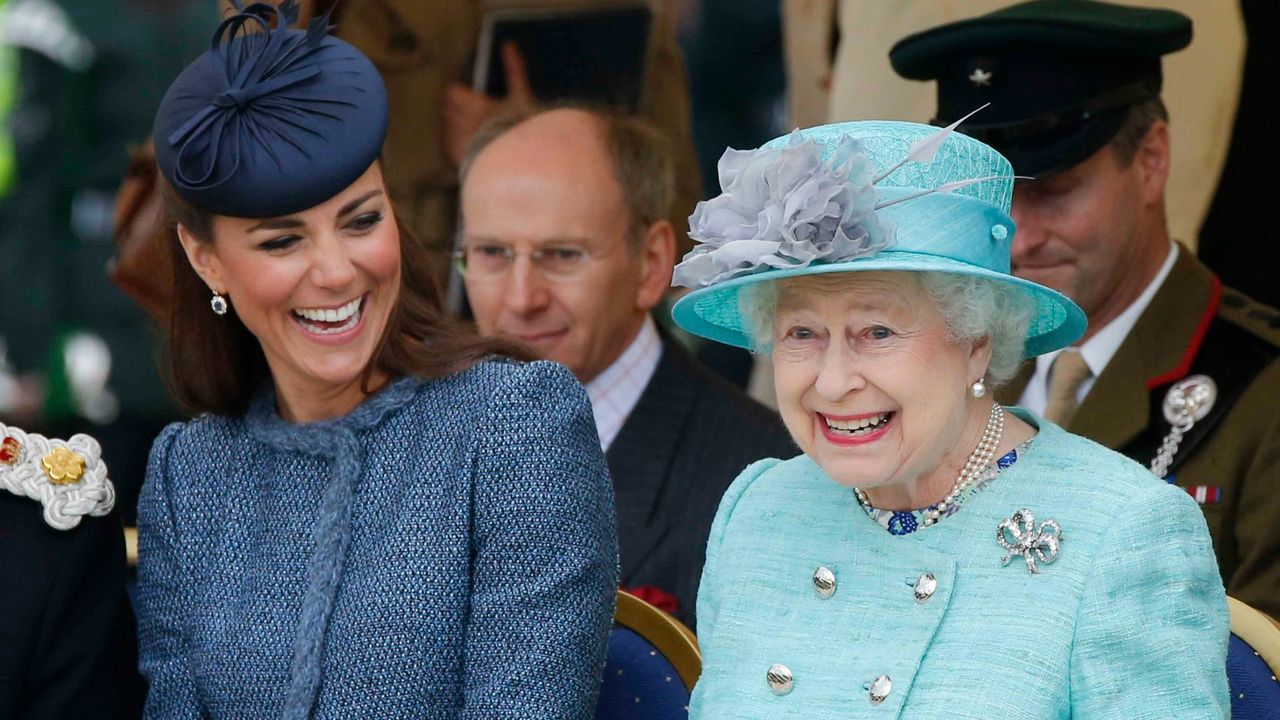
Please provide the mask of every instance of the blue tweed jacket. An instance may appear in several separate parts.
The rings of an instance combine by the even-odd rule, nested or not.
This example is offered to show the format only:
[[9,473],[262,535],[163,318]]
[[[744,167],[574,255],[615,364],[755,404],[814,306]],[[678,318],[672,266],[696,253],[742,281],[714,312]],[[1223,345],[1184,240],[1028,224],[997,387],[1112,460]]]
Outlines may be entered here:
[[[697,606],[704,667],[692,701],[692,718],[1140,718],[1185,720],[1229,717],[1225,662],[1228,628],[1225,598],[1203,516],[1184,491],[1166,485],[1129,459],[1026,414],[1041,430],[1021,458],[947,520],[909,535],[892,536],[862,512],[852,492],[835,484],[808,458],[760,461],[744,471],[723,499],[712,532]],[[1060,555],[1033,576],[1019,555],[1004,567],[996,527],[1022,507],[1061,524]],[[774,663],[786,665],[793,677],[790,694],[775,695],[765,677]],[[836,592],[824,600],[811,580],[820,565],[835,571]],[[923,572],[935,575],[937,590],[921,603],[912,586]],[[883,674],[892,687],[881,704],[872,704],[867,685]]]
[[613,608],[618,571],[612,493],[585,392],[566,370],[555,364],[488,361],[453,376],[429,382],[409,377],[394,381],[347,416],[320,423],[293,426],[277,417],[273,393],[263,392],[245,418],[209,416],[167,428],[155,444],[139,507],[140,554],[139,607],[141,669],[150,683],[148,718],[589,718],[594,706]]

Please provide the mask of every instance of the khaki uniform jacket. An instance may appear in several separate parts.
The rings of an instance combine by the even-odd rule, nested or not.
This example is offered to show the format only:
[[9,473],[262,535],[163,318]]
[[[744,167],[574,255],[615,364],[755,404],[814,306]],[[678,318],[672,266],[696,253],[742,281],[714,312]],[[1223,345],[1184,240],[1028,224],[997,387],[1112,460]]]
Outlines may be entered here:
[[[1208,375],[1218,385],[1218,397],[1208,416],[1194,426],[1181,442],[1166,479],[1187,490],[1200,503],[1213,539],[1218,565],[1229,594],[1277,618],[1280,613],[1280,313],[1224,286],[1214,274],[1183,247],[1167,279],[1087,395],[1067,429],[1120,451],[1148,467],[1171,427],[1163,415],[1163,400],[1172,383],[1194,374]],[[1015,380],[996,394],[1003,403],[1017,403],[1034,367],[1029,363]]]

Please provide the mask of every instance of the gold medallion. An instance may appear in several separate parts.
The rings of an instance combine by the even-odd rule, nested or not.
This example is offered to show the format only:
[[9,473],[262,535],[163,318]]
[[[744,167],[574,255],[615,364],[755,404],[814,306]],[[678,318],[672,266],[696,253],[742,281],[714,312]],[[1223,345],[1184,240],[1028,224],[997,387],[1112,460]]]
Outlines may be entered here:
[[43,470],[53,484],[73,484],[79,482],[85,470],[85,459],[80,454],[63,447],[56,447],[43,457],[41,462]]

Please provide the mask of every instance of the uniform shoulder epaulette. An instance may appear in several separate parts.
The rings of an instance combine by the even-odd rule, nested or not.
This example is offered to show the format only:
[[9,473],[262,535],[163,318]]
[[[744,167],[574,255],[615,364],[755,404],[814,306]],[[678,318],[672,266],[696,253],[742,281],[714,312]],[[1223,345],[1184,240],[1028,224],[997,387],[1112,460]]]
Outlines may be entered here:
[[1280,353],[1280,311],[1255,300],[1232,288],[1224,287],[1218,315],[1224,320],[1241,328],[1265,343],[1270,345],[1274,352]]
[[0,423],[0,489],[41,502],[46,523],[57,530],[68,530],[77,526],[85,515],[102,516],[110,512],[115,502],[115,488],[108,478],[106,465],[101,459],[101,449],[97,441],[85,434],[77,434],[66,440],[50,438]]

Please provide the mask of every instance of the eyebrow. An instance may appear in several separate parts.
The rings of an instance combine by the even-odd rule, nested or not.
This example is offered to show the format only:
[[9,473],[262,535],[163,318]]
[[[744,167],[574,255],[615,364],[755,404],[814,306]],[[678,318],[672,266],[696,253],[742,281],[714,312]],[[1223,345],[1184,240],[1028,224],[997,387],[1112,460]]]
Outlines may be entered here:
[[[584,238],[562,237],[551,237],[532,241],[536,245],[547,245],[560,244],[584,246],[588,245],[588,241]],[[510,242],[501,238],[487,235],[464,235],[462,239],[462,244],[477,243],[490,243],[494,244],[507,245],[511,244]]]
[[262,221],[250,227],[247,232],[251,233],[260,230],[274,230],[294,228],[303,226],[304,224],[300,219],[292,217],[284,217],[282,218],[270,218]]
[[349,214],[358,208],[364,203],[370,199],[383,193],[382,189],[376,189],[354,199],[342,207],[338,214],[341,217]]
[[[267,218],[247,229],[250,233],[260,230],[275,230],[296,228],[306,225],[303,221],[296,217]],[[346,216],[374,197],[383,194],[382,189],[375,189],[356,198],[342,207],[338,213],[338,217]]]

